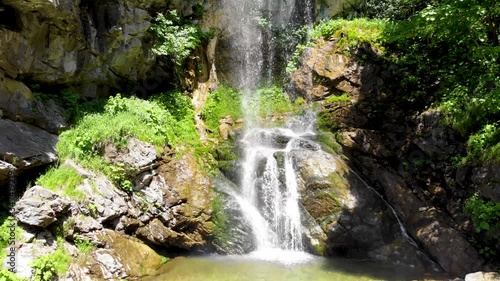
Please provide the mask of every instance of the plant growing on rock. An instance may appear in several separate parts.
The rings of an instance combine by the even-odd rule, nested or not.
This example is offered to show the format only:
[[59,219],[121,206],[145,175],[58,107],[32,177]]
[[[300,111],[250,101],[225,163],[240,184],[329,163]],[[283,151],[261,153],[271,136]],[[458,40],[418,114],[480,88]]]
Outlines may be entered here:
[[212,33],[208,32],[203,32],[199,26],[184,21],[178,16],[176,11],[172,10],[165,15],[162,13],[158,13],[151,26],[151,29],[157,40],[152,50],[157,55],[170,57],[175,64],[180,65],[190,56],[193,50],[200,46],[203,41],[212,37]]

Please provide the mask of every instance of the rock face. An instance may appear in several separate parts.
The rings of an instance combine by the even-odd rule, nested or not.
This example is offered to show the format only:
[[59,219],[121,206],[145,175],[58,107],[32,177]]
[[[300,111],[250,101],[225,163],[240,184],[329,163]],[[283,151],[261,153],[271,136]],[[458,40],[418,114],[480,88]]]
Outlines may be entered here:
[[[306,50],[301,58],[301,67],[292,76],[292,92],[321,104],[320,121],[331,130],[336,131],[349,163],[357,169],[365,180],[392,205],[410,235],[422,248],[431,257],[447,272],[463,277],[468,273],[485,268],[484,260],[466,238],[473,234],[468,216],[463,213],[463,203],[472,193],[465,188],[474,184],[485,198],[497,199],[494,167],[462,168],[458,170],[451,165],[451,158],[462,153],[465,147],[457,133],[442,125],[442,115],[439,111],[421,109],[418,104],[410,104],[404,98],[406,93],[400,93],[398,88],[388,87],[394,67],[370,59],[378,56],[378,51],[367,44],[361,44],[348,58],[336,43],[338,39],[332,38]],[[369,239],[383,233],[383,237],[392,237],[397,231],[378,232],[388,213],[383,211],[379,217],[361,216],[356,215],[358,208],[354,208],[354,212],[341,212],[349,218],[348,222],[359,220],[369,227],[356,229],[343,229],[342,217],[339,225],[334,225],[330,238],[336,237],[333,243],[347,243],[341,238],[366,233],[365,237],[358,237],[361,244],[368,242],[372,245],[378,245]],[[330,197],[316,198],[330,207],[326,210],[316,210],[319,217],[324,216],[331,212],[338,213],[339,200],[334,200]],[[339,177],[346,177],[355,198],[371,198],[356,187],[360,180],[346,172]],[[320,180],[316,185],[322,188],[303,196],[307,204],[307,198],[323,190],[330,191]],[[348,99],[328,99],[345,93]],[[372,252],[375,256],[384,252],[382,247]],[[356,59],[358,54],[367,57],[362,62]],[[362,205],[370,206],[370,202],[356,202]],[[308,73],[312,73],[312,80],[308,79]],[[352,245],[344,250],[350,252]],[[350,236],[343,236],[347,230]]]
[[11,13],[10,17],[14,19],[3,24],[4,28],[0,29],[1,51],[4,55],[0,60],[0,69],[9,77],[14,79],[23,77],[46,84],[80,84],[86,91],[88,95],[94,96],[100,87],[118,86],[121,80],[136,80],[144,77],[152,62],[150,54],[144,51],[144,39],[150,23],[150,17],[147,11],[152,5],[157,4],[152,1],[145,1],[138,3],[123,1],[110,3],[86,1],[76,2],[53,2],[46,0],[38,0],[27,3],[17,1],[2,1],[2,7]]
[[37,127],[20,122],[16,122],[6,119],[0,119],[0,130],[2,134],[0,137],[0,157],[6,161],[16,166],[18,169],[25,170],[39,166],[49,164],[58,159],[55,153],[55,146],[58,140],[57,136],[51,134]]
[[351,169],[347,165],[339,156],[334,156],[323,151],[295,150],[293,154],[295,164],[300,173],[300,190],[303,206],[316,221],[328,238],[321,245],[329,255],[341,255],[355,258],[376,260],[390,263],[414,266],[421,268],[434,269],[434,265],[402,231],[400,223],[387,203]]

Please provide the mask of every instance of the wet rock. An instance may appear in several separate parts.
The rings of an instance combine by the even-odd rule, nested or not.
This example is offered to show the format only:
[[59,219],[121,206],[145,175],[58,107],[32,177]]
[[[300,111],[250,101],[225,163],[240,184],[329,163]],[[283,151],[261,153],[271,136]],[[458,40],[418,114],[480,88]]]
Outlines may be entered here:
[[27,191],[23,196],[15,205],[12,212],[18,221],[28,225],[41,227],[44,228],[57,221],[58,217],[67,212],[70,206],[70,202],[57,194],[40,186],[34,186]]
[[429,208],[426,203],[417,198],[398,174],[390,172],[365,160],[365,166],[369,167],[371,178],[377,182],[383,187],[388,200],[394,207],[407,227],[410,234],[439,264],[444,270],[457,276],[464,276],[469,272],[479,270],[484,267],[484,261],[477,251],[466,239],[465,237],[456,230],[448,225],[443,215],[434,208]]
[[218,204],[220,204],[218,212],[223,212],[223,214],[213,214],[216,216],[220,216],[219,219],[226,218],[225,225],[226,229],[220,229],[218,235],[223,237],[218,237],[214,234],[215,241],[213,243],[217,251],[218,252],[224,254],[241,254],[248,253],[255,249],[255,244],[252,229],[234,195],[236,186],[227,179],[222,176],[218,176],[215,180],[215,187],[217,191],[216,195]]
[[55,152],[55,146],[58,140],[57,136],[49,133],[37,127],[23,123],[0,118],[0,130],[2,133],[0,136],[0,158],[12,164],[21,170],[26,170],[52,163],[58,159]]
[[318,249],[329,255],[340,255],[354,258],[369,259],[391,263],[408,265],[433,269],[432,262],[415,247],[404,235],[401,231],[400,225],[389,206],[360,178],[352,171],[340,157],[334,156],[322,151],[312,151],[302,150],[293,152],[294,162],[299,172],[299,187],[303,206],[321,228],[327,239],[323,240],[320,233],[317,245],[312,247]]
[[500,281],[500,274],[497,272],[474,272],[476,273],[471,273],[466,275],[465,277],[465,281]]

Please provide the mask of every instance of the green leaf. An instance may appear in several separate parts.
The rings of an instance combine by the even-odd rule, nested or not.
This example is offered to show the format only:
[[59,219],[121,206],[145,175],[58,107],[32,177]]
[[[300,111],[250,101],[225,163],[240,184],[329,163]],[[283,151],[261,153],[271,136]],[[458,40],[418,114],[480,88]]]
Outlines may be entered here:
[[481,221],[480,226],[481,228],[485,230],[489,230],[490,228],[490,226],[488,222],[486,221]]

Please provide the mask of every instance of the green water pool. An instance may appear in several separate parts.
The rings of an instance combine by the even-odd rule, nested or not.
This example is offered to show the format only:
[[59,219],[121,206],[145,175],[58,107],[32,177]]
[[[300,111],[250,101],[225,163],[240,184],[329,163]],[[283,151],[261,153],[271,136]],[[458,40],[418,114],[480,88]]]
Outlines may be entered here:
[[431,273],[409,267],[400,267],[350,259],[309,257],[293,263],[294,257],[289,255],[290,260],[283,263],[275,261],[271,258],[267,260],[250,255],[246,256],[216,256],[194,257],[180,257],[172,259],[159,270],[157,275],[144,278],[143,281],[286,281],[343,281],[394,280],[447,280],[447,276],[435,272]]

